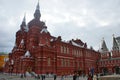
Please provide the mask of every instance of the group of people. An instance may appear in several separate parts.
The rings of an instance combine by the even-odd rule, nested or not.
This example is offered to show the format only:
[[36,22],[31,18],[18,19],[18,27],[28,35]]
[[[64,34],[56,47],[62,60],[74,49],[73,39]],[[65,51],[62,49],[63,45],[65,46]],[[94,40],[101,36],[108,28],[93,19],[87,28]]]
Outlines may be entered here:
[[[74,80],[79,80],[79,74],[75,73],[75,75],[74,73],[72,77],[73,79]],[[35,78],[40,79],[41,77],[41,80],[45,80],[45,75],[40,75],[42,76],[38,75],[36,76],[35,77]],[[88,79],[86,80],[93,80],[93,75],[89,74],[88,75]],[[54,80],[58,79],[57,78],[57,75],[55,73],[53,76]],[[65,75],[62,75],[60,80],[65,80]],[[21,78],[26,77],[26,76],[27,75],[23,74],[22,73]]]
[[[41,75],[41,79],[44,80],[45,80],[45,75]],[[54,76],[54,80],[56,80],[57,76],[55,74]],[[40,79],[40,76],[39,75],[35,78]]]
[[[72,77],[73,79],[74,80],[79,80],[79,74],[75,73],[75,75],[74,73]],[[64,77],[64,75],[62,75],[61,78],[61,80],[65,80]]]

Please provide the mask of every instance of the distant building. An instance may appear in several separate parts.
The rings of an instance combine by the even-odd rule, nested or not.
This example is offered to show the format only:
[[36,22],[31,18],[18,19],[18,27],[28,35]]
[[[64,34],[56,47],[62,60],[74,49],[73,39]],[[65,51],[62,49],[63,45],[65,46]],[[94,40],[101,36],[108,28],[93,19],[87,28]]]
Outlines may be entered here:
[[120,44],[119,46],[120,42],[120,37],[115,38],[113,35],[113,46],[111,51],[109,51],[104,40],[103,40],[101,49],[100,50],[101,54],[101,58],[102,59],[98,60],[98,68],[100,73],[108,74],[113,73],[115,73],[120,74]]
[[[116,61],[116,58],[118,61],[118,53],[119,51],[117,46],[116,43],[114,43],[112,52],[113,54],[113,56],[111,56],[110,51],[108,51],[105,41],[103,39],[102,45],[100,51],[95,51],[91,46],[90,50],[88,47],[87,49],[87,43],[84,42],[79,39],[73,39],[69,41],[62,41],[62,40],[61,36],[56,37],[52,36],[48,30],[46,25],[45,22],[44,22],[40,20],[41,16],[40,10],[39,8],[39,4],[38,2],[34,15],[34,19],[33,19],[27,24],[26,25],[25,16],[24,18],[21,25],[20,26],[20,30],[17,31],[16,34],[15,46],[13,48],[11,53],[9,53],[9,59],[6,63],[4,70],[4,72],[9,73],[14,73],[23,74],[26,72],[33,72],[37,74],[48,74],[53,73],[59,75],[67,75],[75,73],[73,72],[77,72],[80,74],[85,73],[83,74],[87,74],[92,70],[94,70],[94,73],[98,73],[103,71],[105,74],[104,68],[110,69],[111,71],[111,65],[104,65],[105,63],[103,62],[107,61],[106,64],[108,64],[108,62],[112,60]],[[114,67],[120,65],[116,64],[118,65],[114,65]],[[112,62],[113,64],[115,63],[113,62]]]
[[8,57],[8,54],[6,54],[2,52],[0,52],[0,72],[2,72],[6,61],[7,61]]

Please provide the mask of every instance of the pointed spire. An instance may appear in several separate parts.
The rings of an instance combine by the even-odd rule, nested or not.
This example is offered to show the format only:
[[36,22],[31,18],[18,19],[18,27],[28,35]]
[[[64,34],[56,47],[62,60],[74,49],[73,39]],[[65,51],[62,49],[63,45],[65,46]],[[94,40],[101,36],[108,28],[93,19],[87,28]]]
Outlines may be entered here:
[[38,3],[36,7],[36,10],[39,10],[40,6],[39,8],[39,0],[38,1]]
[[26,13],[25,13],[23,18],[22,25],[26,26]]
[[108,50],[107,45],[106,47],[106,43],[103,37],[102,42],[100,52],[107,52]]
[[23,20],[21,26],[21,30],[23,30],[24,31],[26,27],[26,19],[24,14]]
[[119,46],[117,42],[115,36],[114,38],[114,33],[113,35],[113,45],[112,49],[115,50],[119,50]]
[[38,1],[38,5],[37,3],[36,9],[34,14],[34,18],[38,20],[40,19],[41,15],[40,11],[39,0]]
[[27,25],[26,24],[26,14],[25,12],[23,19],[21,26],[21,30],[27,32],[28,32],[29,29]]
[[27,23],[26,22],[26,12],[24,15],[23,22]]

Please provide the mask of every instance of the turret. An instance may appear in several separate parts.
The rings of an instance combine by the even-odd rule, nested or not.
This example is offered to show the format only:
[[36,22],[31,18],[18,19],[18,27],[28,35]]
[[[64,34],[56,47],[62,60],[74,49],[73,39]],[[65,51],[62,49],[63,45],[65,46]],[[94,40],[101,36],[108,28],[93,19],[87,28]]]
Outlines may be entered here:
[[[26,22],[25,15],[23,19],[23,20],[20,26],[20,31],[19,29],[16,33],[16,40],[15,44],[16,42],[16,46],[19,46],[22,39],[26,40],[26,35],[28,31],[28,27],[26,26]],[[26,41],[25,40],[25,42],[26,42]]]
[[120,57],[120,50],[119,52],[120,49],[118,40],[114,37],[114,34],[113,36],[113,43],[112,52],[112,56],[113,58]]
[[40,33],[40,32],[45,24],[44,22],[40,21],[41,14],[40,11],[39,0],[38,3],[36,7],[36,9],[34,15],[34,19],[31,20],[28,24],[29,30],[27,36],[27,48],[30,52],[31,51],[33,47],[34,49],[37,45],[38,47],[39,41],[38,42],[39,38],[38,38]]
[[106,43],[103,37],[101,45],[100,50],[101,53],[105,53],[108,52],[108,47],[107,49]]
[[106,43],[103,37],[101,45],[99,52],[100,50],[101,55],[101,59],[106,59],[111,58],[111,55],[106,45]]
[[117,41],[115,37],[114,36],[113,34],[113,45],[112,50],[114,51],[118,51],[119,50],[119,46]]
[[39,4],[39,0],[38,3],[36,7],[35,13],[34,14],[34,18],[38,20],[40,19],[41,15],[39,7],[40,7]]

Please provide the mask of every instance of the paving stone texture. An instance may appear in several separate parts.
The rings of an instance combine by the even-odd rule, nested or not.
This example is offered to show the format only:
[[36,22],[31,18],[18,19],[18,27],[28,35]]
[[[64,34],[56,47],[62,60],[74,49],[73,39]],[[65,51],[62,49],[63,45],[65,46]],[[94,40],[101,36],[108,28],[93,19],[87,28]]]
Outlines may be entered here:
[[[0,74],[0,80],[43,80],[41,79],[42,78],[38,79],[34,77],[26,76],[26,78],[21,78],[20,75],[16,75],[4,74]],[[69,77],[64,77],[64,80],[73,80],[72,76],[67,76]],[[87,77],[79,77],[79,79],[77,80],[87,80]],[[54,80],[54,78],[52,77],[49,77],[45,78],[45,80]],[[61,76],[57,76],[57,79],[55,80],[61,80]]]

